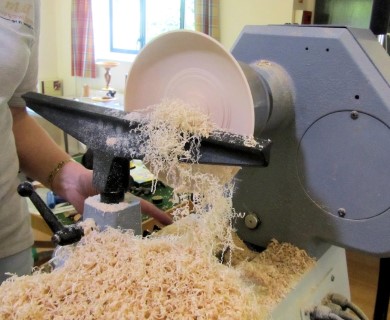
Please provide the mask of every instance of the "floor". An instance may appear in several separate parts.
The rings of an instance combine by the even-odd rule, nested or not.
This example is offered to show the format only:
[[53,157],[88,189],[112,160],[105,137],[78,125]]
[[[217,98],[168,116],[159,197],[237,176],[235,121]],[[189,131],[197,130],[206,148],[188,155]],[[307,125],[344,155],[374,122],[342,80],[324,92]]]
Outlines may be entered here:
[[[375,306],[376,293],[379,268],[379,259],[377,258],[359,253],[347,251],[347,259],[352,302],[361,308],[370,319],[372,319]],[[390,313],[386,319],[390,320]]]

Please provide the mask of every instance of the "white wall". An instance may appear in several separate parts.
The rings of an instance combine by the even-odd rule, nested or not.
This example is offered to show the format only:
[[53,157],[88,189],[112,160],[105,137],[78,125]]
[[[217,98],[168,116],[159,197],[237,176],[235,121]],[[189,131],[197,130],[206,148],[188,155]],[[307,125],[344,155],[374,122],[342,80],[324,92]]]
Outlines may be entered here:
[[41,23],[40,42],[39,69],[39,79],[49,79],[54,78],[58,76],[57,61],[57,51],[58,53],[56,42],[56,15],[54,14],[56,1],[48,0],[41,0],[41,17],[42,15]]
[[277,24],[294,23],[295,10],[308,10],[314,12],[315,0],[243,0],[239,1],[235,0],[220,0],[221,30],[221,42],[227,49],[231,49],[232,46],[245,25],[260,25]]
[[240,1],[234,0],[221,0],[220,14],[221,24],[221,42],[227,49],[231,48],[241,31],[245,25],[254,25],[277,24],[291,22],[292,12],[293,8],[291,0],[274,0],[270,1],[252,0],[244,0]]
[[[75,81],[71,74],[71,19],[71,0],[41,0],[41,25],[39,55],[39,65],[38,80],[55,80],[59,79],[63,80],[64,95],[73,95]],[[32,114],[36,119],[49,134],[57,144],[64,148],[64,135],[62,131],[46,120],[33,113]],[[69,154],[76,154],[84,150],[75,139],[69,137]]]
[[55,0],[57,1],[49,0],[43,0],[47,3],[52,1],[56,3],[55,9],[56,21],[56,41],[55,43],[57,47],[57,60],[58,76],[63,80],[64,86],[64,96],[72,95],[74,91],[75,81],[71,74],[71,0]]

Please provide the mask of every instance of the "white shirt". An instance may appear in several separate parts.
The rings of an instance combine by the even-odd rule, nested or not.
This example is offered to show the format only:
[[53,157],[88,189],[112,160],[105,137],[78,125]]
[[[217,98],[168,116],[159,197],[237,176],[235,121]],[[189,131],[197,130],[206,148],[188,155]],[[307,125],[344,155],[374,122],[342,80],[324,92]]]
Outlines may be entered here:
[[25,199],[17,194],[19,164],[16,152],[14,137],[12,133],[12,117],[9,107],[25,106],[25,102],[20,96],[26,92],[36,90],[37,84],[38,54],[39,22],[39,16],[40,4],[39,0],[0,0],[0,140],[1,144],[0,155],[0,258],[17,253],[31,246],[33,241],[30,218]]

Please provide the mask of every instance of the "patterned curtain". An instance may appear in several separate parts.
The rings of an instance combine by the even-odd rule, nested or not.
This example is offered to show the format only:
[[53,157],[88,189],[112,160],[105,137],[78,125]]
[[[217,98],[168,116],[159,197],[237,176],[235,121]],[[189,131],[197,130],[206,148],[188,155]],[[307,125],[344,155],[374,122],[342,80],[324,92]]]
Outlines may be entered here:
[[72,76],[77,76],[81,77],[94,78],[96,77],[96,69],[94,53],[93,30],[91,0],[72,0],[72,15],[71,19],[72,43]]
[[220,29],[219,6],[219,0],[195,0],[195,29],[211,36],[217,40],[220,40]]

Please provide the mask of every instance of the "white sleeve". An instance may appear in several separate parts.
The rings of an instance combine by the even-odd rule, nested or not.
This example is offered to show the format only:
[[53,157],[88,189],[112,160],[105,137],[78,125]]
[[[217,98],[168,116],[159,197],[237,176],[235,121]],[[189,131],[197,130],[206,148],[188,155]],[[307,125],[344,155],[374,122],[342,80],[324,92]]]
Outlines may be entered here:
[[40,21],[40,1],[38,0],[33,1],[34,5],[33,35],[32,39],[32,43],[30,49],[30,54],[28,66],[25,75],[23,79],[19,85],[16,89],[12,97],[8,103],[10,107],[20,106],[24,107],[26,105],[22,95],[30,91],[37,91],[38,79],[38,61],[39,43]]

